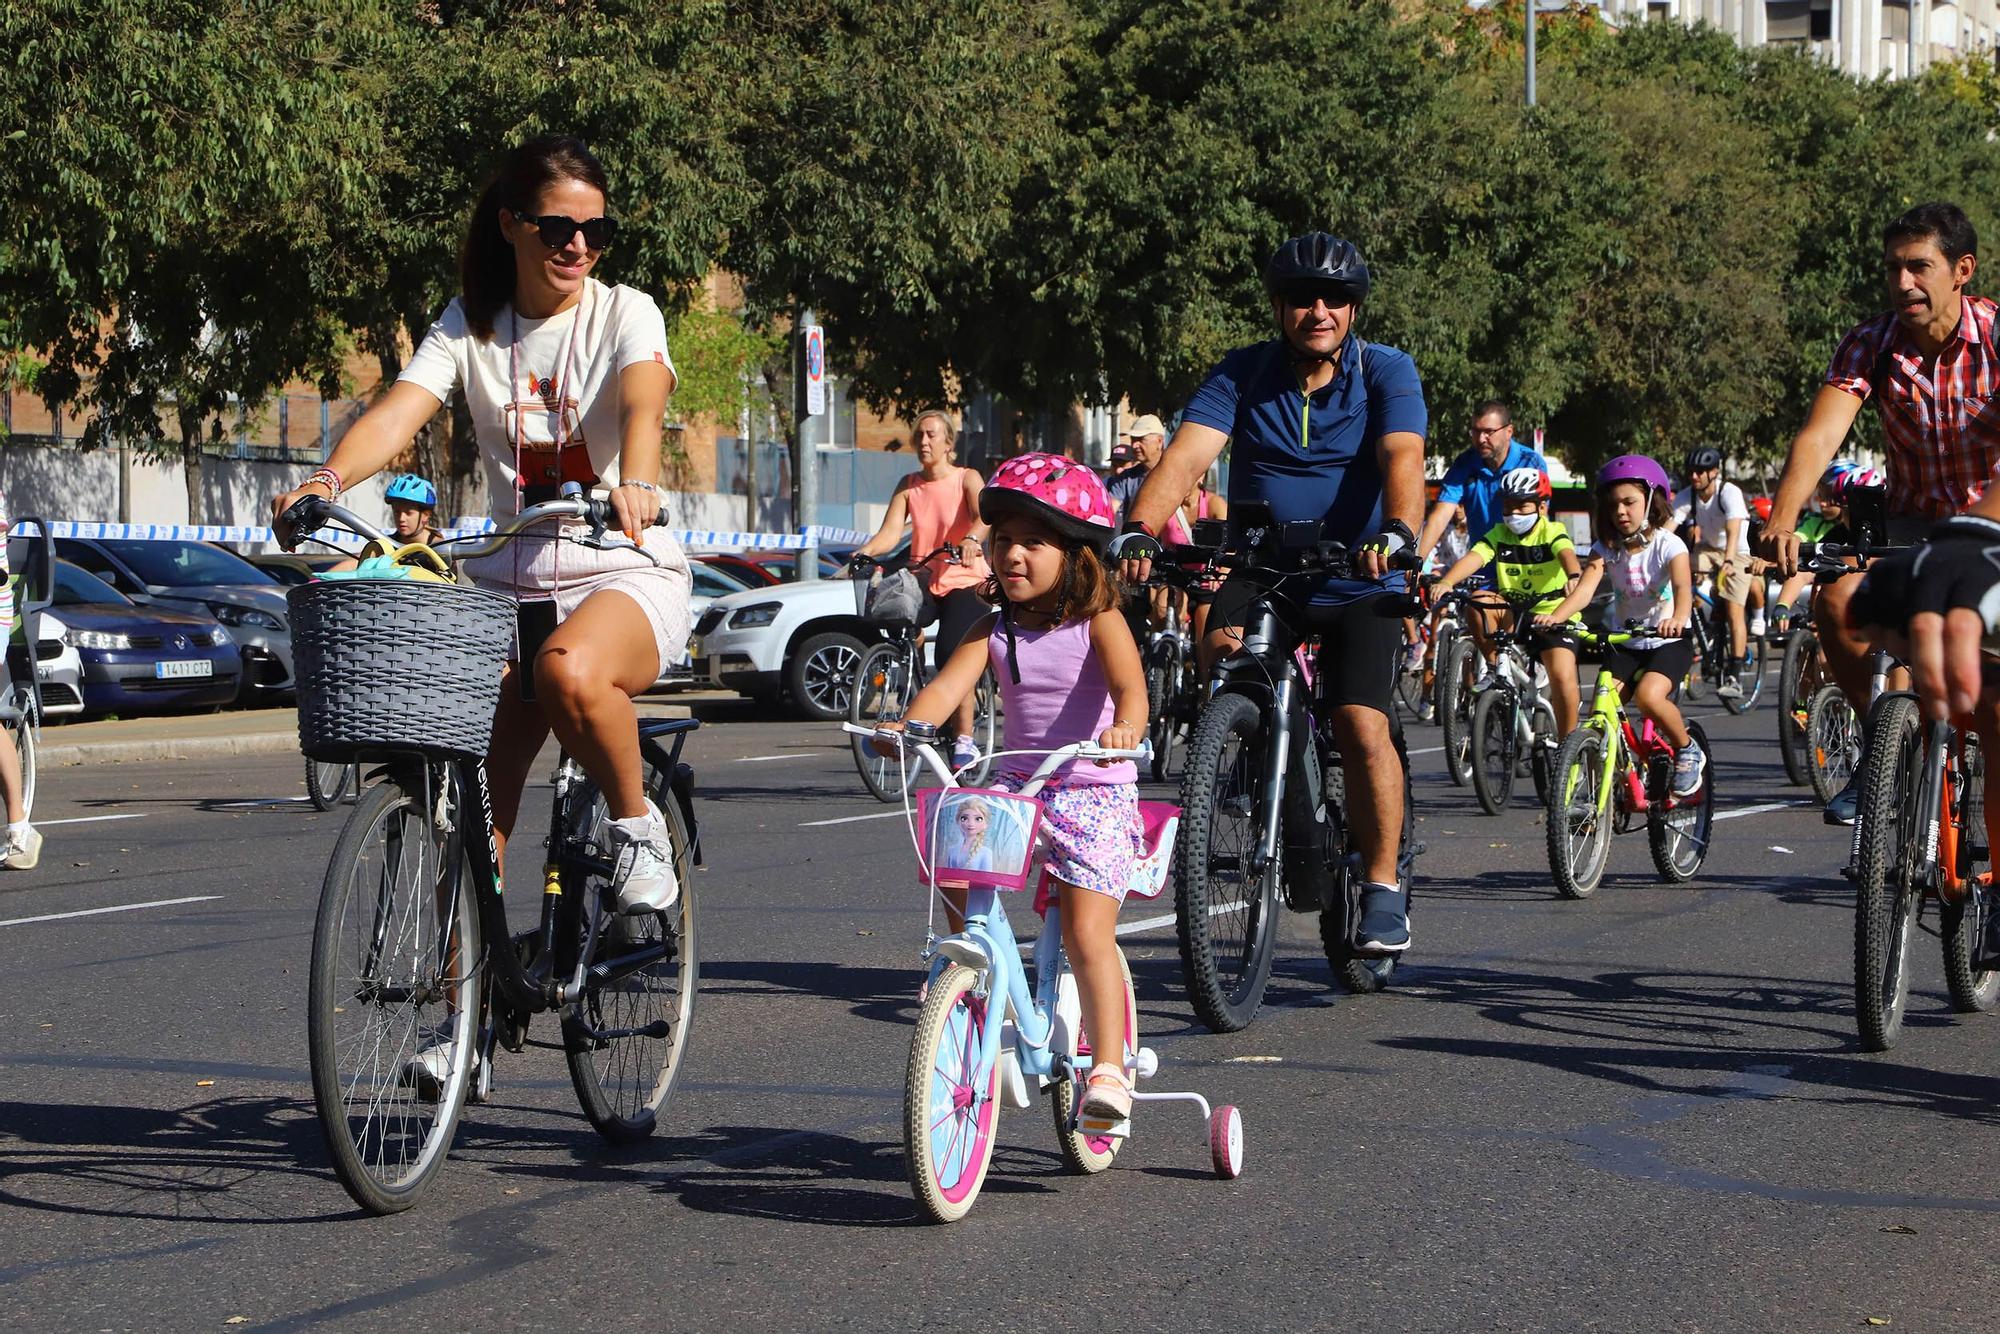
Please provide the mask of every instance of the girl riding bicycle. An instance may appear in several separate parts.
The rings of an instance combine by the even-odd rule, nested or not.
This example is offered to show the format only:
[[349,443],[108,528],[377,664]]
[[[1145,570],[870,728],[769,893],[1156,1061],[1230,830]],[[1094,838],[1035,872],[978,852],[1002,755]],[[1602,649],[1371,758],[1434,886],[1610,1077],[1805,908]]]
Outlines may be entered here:
[[[1105,749],[1135,748],[1144,734],[1148,705],[1140,654],[1122,614],[1119,584],[1099,549],[1113,535],[1112,506],[1103,485],[1087,467],[1060,456],[1036,453],[1007,460],[979,495],[980,517],[991,526],[986,548],[993,575],[988,592],[1000,605],[973,628],[934,680],[915,698],[904,721],[937,726],[969,695],[990,663],[999,684],[1005,720],[1004,752],[1044,752],[1094,737]],[[1115,934],[1117,915],[1144,843],[1132,762],[1072,762],[1042,788],[1044,867],[1053,895],[1061,901],[1064,948],[1077,978],[1084,1030],[1101,1056],[1088,1077],[1083,1114],[1124,1120],[1132,1109],[1131,1088],[1122,1066],[1125,989]],[[992,786],[1018,791],[1042,756],[1030,753],[1002,758]]]
[[1690,619],[1692,602],[1690,561],[1687,544],[1664,528],[1671,519],[1672,484],[1664,469],[1649,457],[1627,454],[1613,459],[1600,469],[1596,481],[1595,541],[1579,581],[1566,599],[1543,620],[1566,620],[1585,609],[1607,572],[1612,580],[1613,599],[1608,628],[1616,633],[1631,625],[1634,637],[1608,651],[1604,666],[1632,695],[1633,702],[1676,749],[1673,794],[1684,798],[1700,791],[1707,759],[1692,739],[1671,693],[1692,668],[1692,651],[1683,636]]

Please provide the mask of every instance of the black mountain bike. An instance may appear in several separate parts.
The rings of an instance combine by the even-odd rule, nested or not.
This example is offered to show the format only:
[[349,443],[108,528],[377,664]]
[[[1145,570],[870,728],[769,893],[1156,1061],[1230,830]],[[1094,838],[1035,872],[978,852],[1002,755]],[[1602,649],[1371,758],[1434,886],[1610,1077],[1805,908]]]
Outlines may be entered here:
[[[1365,957],[1356,951],[1361,880],[1357,856],[1349,852],[1340,759],[1325,719],[1326,702],[1311,673],[1306,615],[1278,589],[1284,578],[1302,573],[1348,574],[1352,563],[1345,547],[1319,541],[1317,523],[1276,523],[1265,505],[1236,504],[1227,520],[1198,523],[1195,543],[1163,552],[1165,564],[1212,573],[1226,565],[1232,578],[1257,581],[1267,589],[1246,615],[1242,647],[1222,659],[1212,672],[1210,697],[1193,727],[1180,794],[1183,815],[1173,865],[1182,969],[1195,1013],[1214,1032],[1234,1031],[1248,1024],[1261,1006],[1275,954],[1280,901],[1293,911],[1319,914],[1322,945],[1337,982],[1354,993],[1380,990],[1393,972],[1394,958]],[[1407,891],[1415,848],[1407,760],[1403,761],[1405,808],[1397,876]],[[1384,597],[1384,614],[1407,614],[1407,598]],[[1402,730],[1390,716],[1400,758]]]
[[[681,896],[668,910],[642,916],[621,916],[611,888],[613,869],[605,797],[566,753],[557,763],[538,925],[522,935],[511,934],[503,900],[485,761],[439,760],[417,749],[369,755],[380,781],[365,789],[343,828],[325,873],[313,939],[308,1014],[310,1061],[318,1118],[337,1175],[358,1205],[382,1215],[416,1204],[445,1161],[463,1105],[487,1096],[496,1046],[522,1051],[533,1014],[556,1012],[571,1079],[585,1115],[608,1141],[627,1142],[650,1136],[683,1064],[698,980],[694,867],[700,860],[690,769],[679,756],[694,719],[640,720],[645,789],[667,822]],[[537,524],[586,518],[592,536],[560,539],[595,545],[612,518],[607,502],[576,498],[534,505],[461,554],[483,555]],[[296,504],[276,525],[287,549],[331,520],[372,541],[383,536],[346,509],[311,497]],[[531,839],[517,835],[514,856],[530,856]],[[325,585],[295,588],[295,600]]]

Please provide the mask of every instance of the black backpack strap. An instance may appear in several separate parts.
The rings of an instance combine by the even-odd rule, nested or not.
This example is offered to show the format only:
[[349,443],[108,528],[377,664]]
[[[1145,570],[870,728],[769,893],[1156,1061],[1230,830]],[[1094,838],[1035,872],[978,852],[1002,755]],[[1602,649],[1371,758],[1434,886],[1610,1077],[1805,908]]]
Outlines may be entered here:
[[1893,366],[1888,340],[1889,334],[1893,334],[1893,324],[1877,351],[1868,378],[1871,396],[1878,396],[1883,393]]

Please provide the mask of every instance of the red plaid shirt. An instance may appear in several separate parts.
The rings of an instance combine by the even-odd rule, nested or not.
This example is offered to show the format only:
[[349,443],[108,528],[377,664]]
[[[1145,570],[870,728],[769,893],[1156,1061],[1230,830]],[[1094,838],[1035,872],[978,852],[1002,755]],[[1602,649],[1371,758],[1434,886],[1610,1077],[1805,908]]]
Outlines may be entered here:
[[1990,298],[1963,296],[1961,320],[1927,377],[1921,350],[1892,313],[1885,313],[1855,327],[1836,349],[1824,383],[1866,400],[1875,392],[1876,367],[1886,346],[1888,356],[1876,406],[1887,445],[1887,490],[1891,512],[1902,517],[1940,518],[1963,511],[1981,496],[2000,461],[2000,343],[1996,343],[1996,302]]

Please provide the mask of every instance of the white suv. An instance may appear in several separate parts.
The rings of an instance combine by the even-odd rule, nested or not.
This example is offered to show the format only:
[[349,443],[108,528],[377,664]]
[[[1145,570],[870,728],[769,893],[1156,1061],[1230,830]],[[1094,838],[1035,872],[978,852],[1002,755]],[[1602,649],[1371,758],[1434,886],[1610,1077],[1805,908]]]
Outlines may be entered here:
[[887,637],[862,619],[857,604],[857,581],[845,578],[827,578],[749,589],[716,599],[696,622],[693,651],[695,676],[706,675],[719,685],[769,704],[783,696],[806,717],[821,720],[846,719],[853,675],[863,650]]

